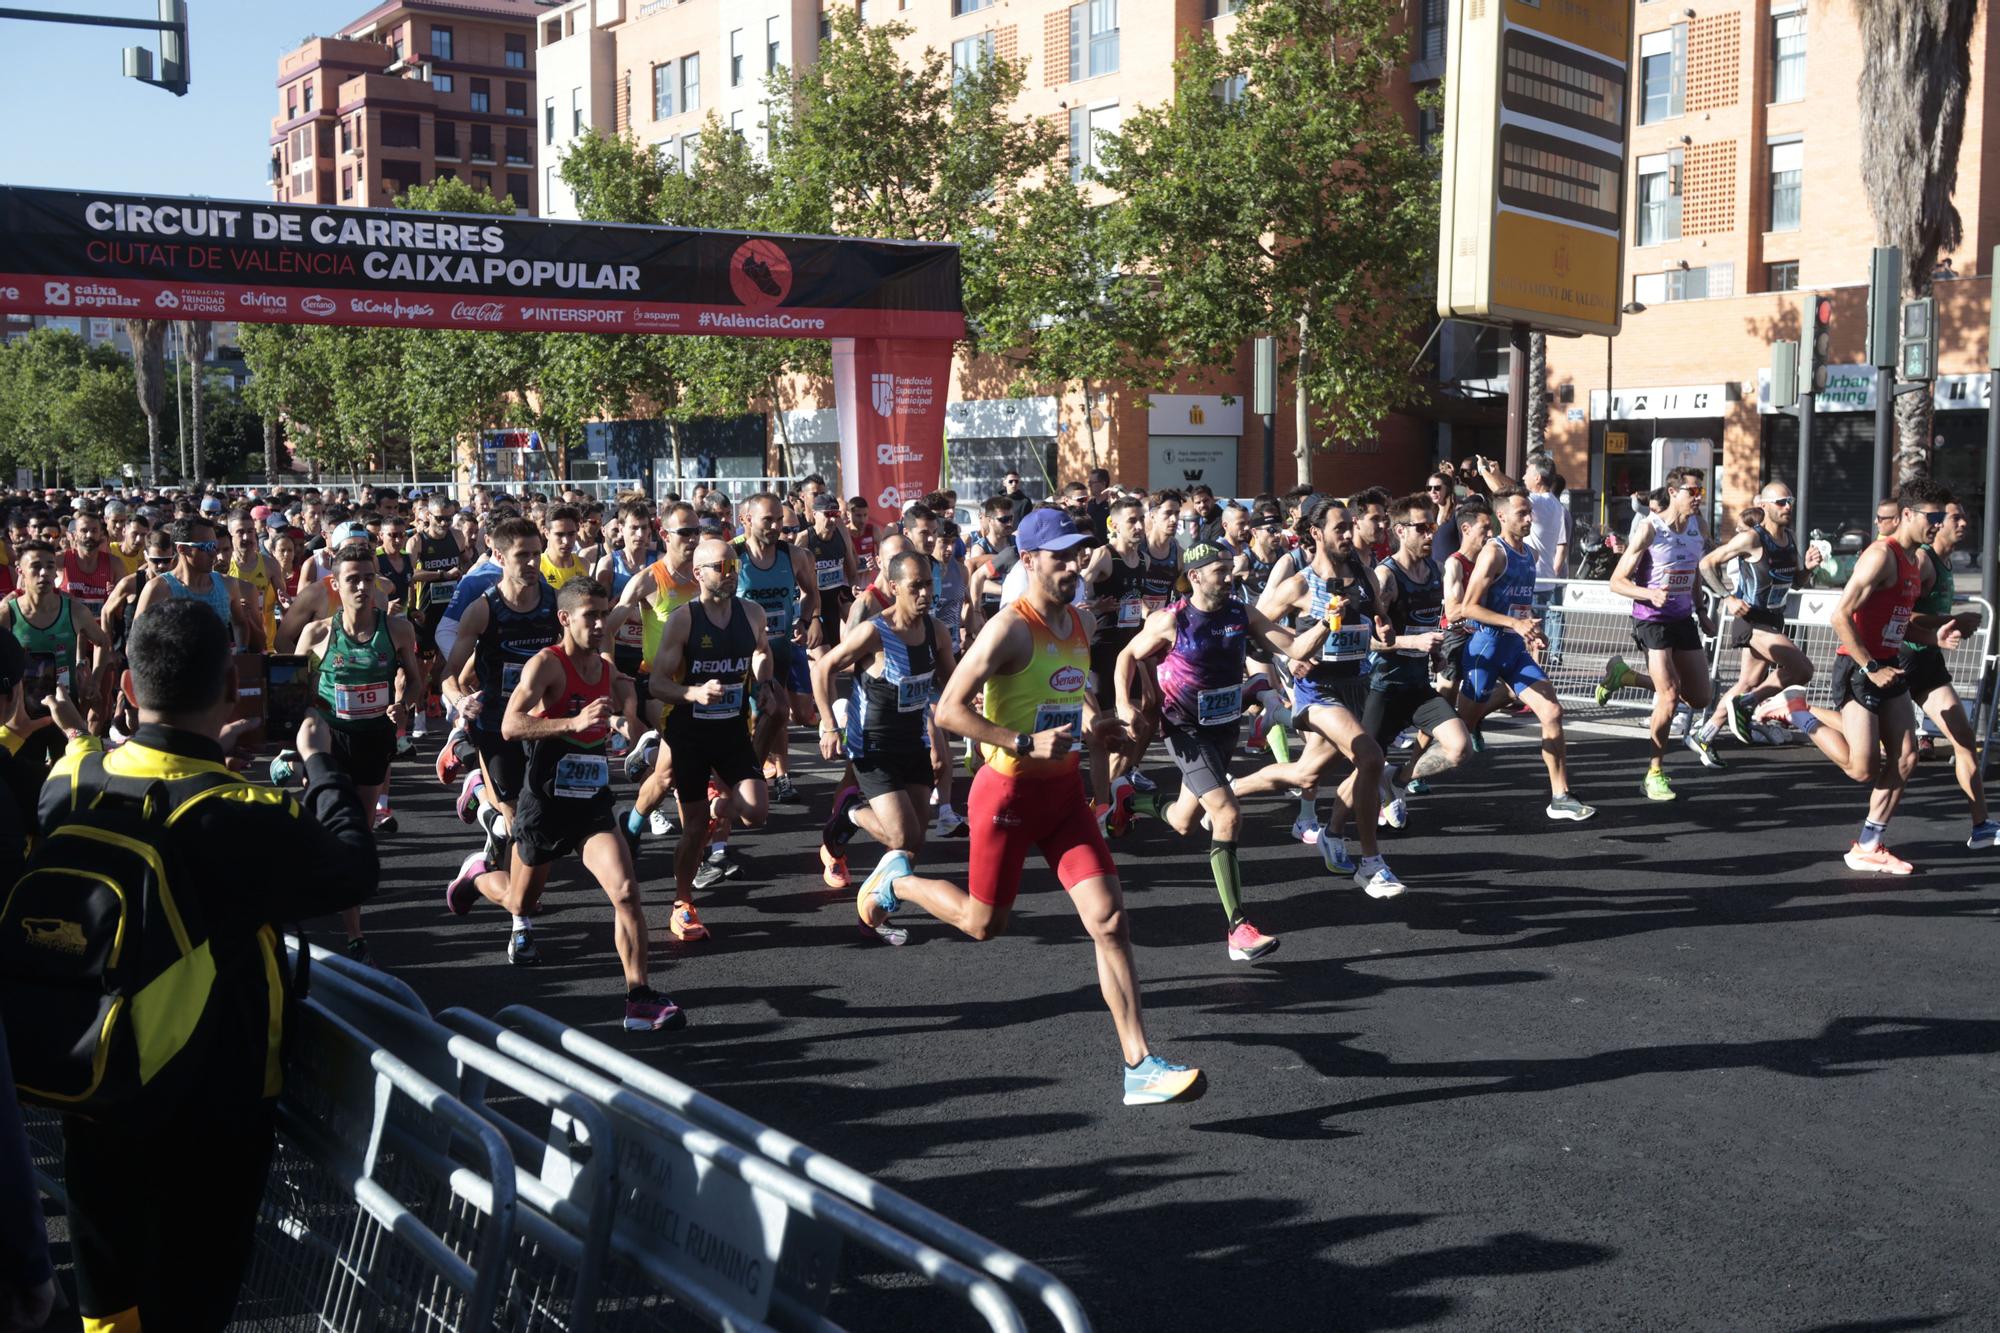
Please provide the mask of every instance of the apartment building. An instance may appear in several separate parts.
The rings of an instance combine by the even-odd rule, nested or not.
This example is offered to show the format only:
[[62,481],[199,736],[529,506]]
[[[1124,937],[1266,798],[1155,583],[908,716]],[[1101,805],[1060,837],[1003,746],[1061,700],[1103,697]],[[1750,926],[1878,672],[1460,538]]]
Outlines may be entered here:
[[330,37],[315,37],[280,58],[277,82],[278,108],[271,122],[270,185],[279,202],[381,207],[410,186],[456,177],[513,201],[519,214],[539,213],[541,198],[534,105],[537,18],[549,11],[545,0],[393,0],[376,6]]
[[[1550,339],[1551,443],[1561,470],[1578,492],[1573,510],[1615,520],[1672,458],[1708,459],[1719,481],[1710,490],[1721,522],[1771,477],[1792,481],[1796,472],[1797,420],[1770,410],[1764,384],[1772,339],[1798,338],[1813,293],[1829,293],[1835,301],[1832,386],[1818,399],[1813,436],[1811,527],[1869,526],[1874,378],[1862,362],[1869,256],[1877,236],[1860,175],[1862,130],[1857,99],[1863,50],[1852,6],[1785,0],[1641,0],[1636,11],[1623,332],[1615,338]],[[1954,199],[1964,223],[1965,243],[1939,263],[1936,293],[1942,314],[1934,466],[1937,475],[1976,506],[1984,435],[1989,256],[2000,235],[2000,158],[1988,154],[1987,129],[1998,126],[1993,14],[1982,11],[1974,47],[1970,104]]]

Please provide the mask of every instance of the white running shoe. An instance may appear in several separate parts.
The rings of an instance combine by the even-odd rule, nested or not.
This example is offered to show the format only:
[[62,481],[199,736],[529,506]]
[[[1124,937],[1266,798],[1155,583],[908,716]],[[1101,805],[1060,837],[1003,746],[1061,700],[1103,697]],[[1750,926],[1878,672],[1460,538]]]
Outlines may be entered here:
[[1400,830],[1406,827],[1408,820],[1408,808],[1406,799],[1399,795],[1381,804],[1378,815],[1378,826]]
[[663,807],[650,812],[648,829],[650,836],[657,838],[664,838],[672,833],[674,826],[671,819]]
[[1317,844],[1321,835],[1322,827],[1316,819],[1305,815],[1300,815],[1294,822],[1291,829],[1291,836],[1305,845],[1312,846]]
[[1371,897],[1381,899],[1392,898],[1404,892],[1406,886],[1387,865],[1385,860],[1379,856],[1364,857],[1359,860],[1353,873],[1354,882]]
[[940,806],[937,811],[930,832],[931,839],[941,839],[954,836],[967,825],[965,819],[949,806]]

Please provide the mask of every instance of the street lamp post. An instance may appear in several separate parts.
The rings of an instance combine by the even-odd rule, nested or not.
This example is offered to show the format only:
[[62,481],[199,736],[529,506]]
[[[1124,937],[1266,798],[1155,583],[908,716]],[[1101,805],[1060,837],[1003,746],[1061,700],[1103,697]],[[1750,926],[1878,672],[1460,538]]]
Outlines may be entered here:
[[[1609,445],[1615,400],[1613,380],[1613,347],[1614,335],[1606,334],[1606,409],[1603,431],[1603,459],[1602,474],[1598,488],[1600,504],[1600,529],[1608,525]],[[1621,307],[1622,313],[1632,315],[1644,312],[1648,307],[1635,300],[1627,302]]]
[[126,76],[184,97],[189,90],[189,27],[186,0],[158,0],[157,19],[126,19],[109,16],[49,12],[8,7],[0,8],[0,20],[9,19],[155,31],[159,35],[161,51],[159,78],[153,77],[153,52],[138,46],[123,48],[123,70]]

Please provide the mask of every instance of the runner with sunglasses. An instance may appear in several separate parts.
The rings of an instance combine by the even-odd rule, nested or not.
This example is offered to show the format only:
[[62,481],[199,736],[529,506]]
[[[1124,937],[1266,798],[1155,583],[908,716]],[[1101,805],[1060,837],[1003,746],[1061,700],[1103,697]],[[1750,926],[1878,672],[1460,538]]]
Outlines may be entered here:
[[[1754,506],[1743,511],[1744,526],[1731,538],[1701,558],[1700,577],[1730,614],[1728,646],[1740,651],[1739,673],[1708,719],[1689,733],[1690,749],[1708,746],[1725,725],[1740,743],[1751,743],[1753,713],[1767,698],[1790,686],[1805,686],[1814,674],[1810,660],[1785,633],[1785,608],[1802,569],[1808,574],[1822,562],[1820,549],[1809,546],[1802,561],[1792,528],[1795,501],[1788,485],[1775,481],[1763,487]],[[1721,571],[1729,568],[1733,579],[1725,584]]]
[[257,650],[264,649],[261,623],[251,618],[239,585],[216,569],[219,546],[214,525],[207,519],[195,517],[176,520],[169,529],[175,544],[177,562],[174,570],[150,581],[141,595],[136,614],[142,617],[147,610],[167,599],[189,599],[208,605],[226,627],[234,627],[237,644]]
[[654,664],[666,624],[674,612],[700,595],[693,563],[694,552],[701,536],[693,504],[679,501],[666,508],[661,527],[663,545],[661,557],[630,578],[606,626],[614,640],[624,635],[623,624],[635,614],[641,618],[641,670],[646,682],[635,687],[641,712],[649,727],[627,755],[625,766],[628,779],[646,772],[633,806],[626,814],[623,829],[636,862],[640,835],[648,830],[656,837],[666,836],[673,827],[662,805],[673,784],[673,756],[671,748],[660,743],[664,727],[650,690]]
[[1389,557],[1375,565],[1378,613],[1388,623],[1389,637],[1373,658],[1362,723],[1385,752],[1405,727],[1416,726],[1420,737],[1420,752],[1402,772],[1383,769],[1381,822],[1398,830],[1407,824],[1407,785],[1412,778],[1430,778],[1465,761],[1471,752],[1470,732],[1451,702],[1441,697],[1431,683],[1431,664],[1443,640],[1444,576],[1430,554],[1435,514],[1426,495],[1409,495],[1391,503],[1393,548]]
[[[1906,673],[1911,698],[1940,729],[1952,747],[1956,779],[1968,802],[1973,823],[1966,846],[1983,849],[2000,843],[2000,824],[1990,819],[1976,737],[1941,652],[1931,644],[1907,641],[1900,662]],[[1954,501],[1945,503],[1945,514],[1928,545],[1919,549],[1923,589],[1914,610],[1917,615],[1951,619],[1965,636],[1976,632],[1982,616],[1977,609],[1954,613],[1956,597],[1950,558],[1968,531],[1968,521],[1962,506]]]

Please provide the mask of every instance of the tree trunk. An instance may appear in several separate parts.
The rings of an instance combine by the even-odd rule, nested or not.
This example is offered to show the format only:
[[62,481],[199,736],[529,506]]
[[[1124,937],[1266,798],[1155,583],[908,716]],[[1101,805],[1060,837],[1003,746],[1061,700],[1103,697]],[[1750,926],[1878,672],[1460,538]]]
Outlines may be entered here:
[[779,450],[778,463],[781,475],[790,478],[796,475],[789,434],[780,405],[776,376],[767,377],[767,390],[770,400],[772,417],[776,425]]
[[1096,469],[1104,466],[1103,458],[1094,420],[1096,397],[1093,391],[1088,376],[1080,380],[1084,400],[1085,412],[1084,424],[1091,469]]
[[263,421],[265,482],[267,486],[276,486],[279,481],[281,446],[279,420],[274,416]]
[[1310,404],[1306,378],[1307,366],[1307,339],[1310,315],[1309,308],[1300,313],[1297,321],[1298,327],[1299,347],[1295,371],[1295,456],[1298,485],[1312,485],[1310,467]]
[[1547,334],[1537,331],[1530,334],[1527,376],[1527,397],[1526,446],[1530,453],[1545,449],[1548,420],[1548,406],[1546,390],[1547,372]]
[[212,342],[213,325],[207,321],[182,321],[180,325],[182,354],[190,362],[189,373],[191,383],[190,426],[193,482],[199,487],[205,479],[205,452],[204,448],[205,408],[203,391],[205,362]]
[[673,491],[679,492],[681,484],[682,454],[678,423],[670,420],[666,423],[669,435],[674,477]]
[[150,484],[158,485],[161,423],[165,391],[164,362],[165,340],[168,321],[152,319],[132,319],[124,322],[132,346],[136,394],[147,424],[149,453]]

